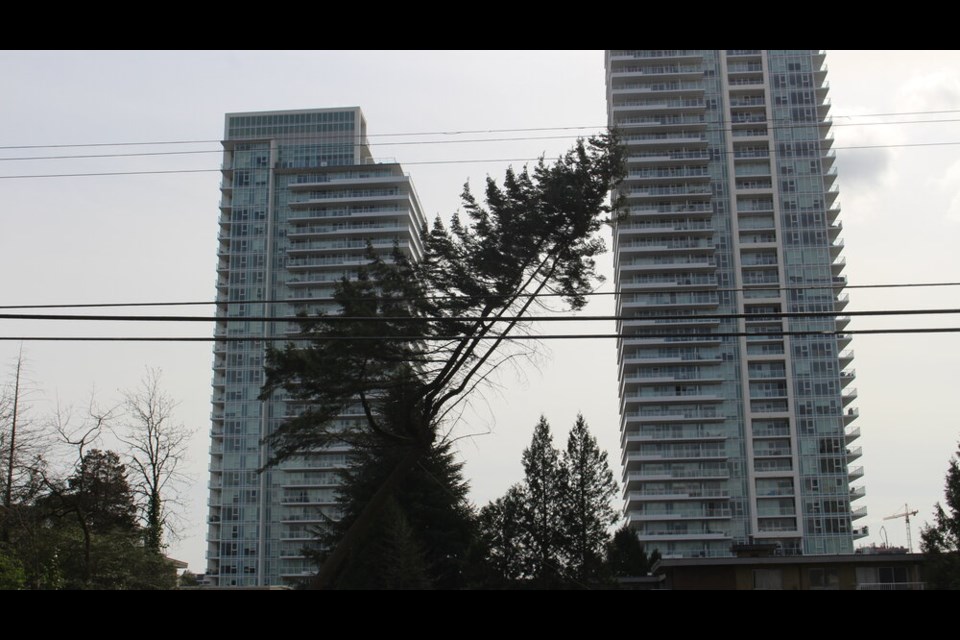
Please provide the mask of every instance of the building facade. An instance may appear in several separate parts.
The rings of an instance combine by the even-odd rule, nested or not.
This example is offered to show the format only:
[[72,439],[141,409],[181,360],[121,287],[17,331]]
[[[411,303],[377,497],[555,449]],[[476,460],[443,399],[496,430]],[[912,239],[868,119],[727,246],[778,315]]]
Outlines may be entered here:
[[326,516],[336,516],[334,501],[337,468],[345,464],[345,450],[332,450],[289,461],[259,473],[271,455],[262,440],[296,410],[279,392],[267,401],[259,401],[266,346],[295,337],[299,327],[292,319],[299,311],[337,311],[329,302],[338,280],[355,275],[358,266],[365,263],[368,244],[387,255],[397,245],[415,259],[422,253],[419,233],[425,221],[412,183],[398,164],[374,162],[368,147],[365,120],[359,108],[230,114],[226,115],[217,275],[217,321],[214,354],[208,529],[207,573],[217,585],[242,587],[283,585],[315,571],[315,566],[303,553]]
[[845,281],[824,52],[803,50],[616,50],[605,52],[609,125],[618,128],[629,150],[628,176],[620,189],[628,212],[615,228],[614,241],[620,339],[618,346],[622,456],[626,516],[644,544],[670,558],[731,556],[734,548],[773,544],[781,555],[853,553],[853,541],[867,532],[854,526],[866,509],[852,506],[865,490],[852,484],[862,476],[853,420],[857,417],[849,336],[844,334]]

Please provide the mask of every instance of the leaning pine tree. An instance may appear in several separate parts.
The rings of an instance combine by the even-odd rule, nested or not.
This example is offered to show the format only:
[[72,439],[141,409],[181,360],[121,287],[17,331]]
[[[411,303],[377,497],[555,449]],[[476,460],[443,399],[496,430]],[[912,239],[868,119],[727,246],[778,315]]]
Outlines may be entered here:
[[[521,327],[541,293],[559,294],[573,310],[583,307],[597,279],[594,258],[606,249],[598,233],[616,209],[607,203],[608,192],[623,178],[624,151],[611,134],[582,141],[552,165],[541,160],[531,171],[507,171],[502,187],[487,179],[484,205],[466,188],[463,194],[464,220],[455,215],[448,228],[438,219],[423,235],[423,258],[414,264],[397,251],[389,262],[370,252],[370,262],[354,279],[341,281],[335,295],[341,314],[301,318],[302,336],[309,346],[291,343],[268,354],[263,398],[281,388],[307,408],[268,437],[273,453],[269,464],[336,444],[368,446],[370,440],[393,450],[371,495],[363,501],[333,551],[327,555],[317,580],[317,586],[333,585],[350,556],[373,529],[410,474],[445,442],[444,418],[505,360],[524,351],[506,340]],[[357,404],[365,419],[354,428],[344,429],[337,419]],[[416,537],[415,522],[405,514]]]

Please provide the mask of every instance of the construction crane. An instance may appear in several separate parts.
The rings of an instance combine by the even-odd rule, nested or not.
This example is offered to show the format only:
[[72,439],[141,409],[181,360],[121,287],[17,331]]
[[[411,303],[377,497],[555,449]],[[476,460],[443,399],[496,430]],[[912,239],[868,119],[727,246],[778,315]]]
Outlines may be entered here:
[[889,516],[884,518],[884,520],[889,520],[904,517],[906,522],[906,536],[908,551],[912,553],[911,531],[910,524],[910,517],[918,514],[917,510],[910,511],[908,505],[905,503],[903,512]]

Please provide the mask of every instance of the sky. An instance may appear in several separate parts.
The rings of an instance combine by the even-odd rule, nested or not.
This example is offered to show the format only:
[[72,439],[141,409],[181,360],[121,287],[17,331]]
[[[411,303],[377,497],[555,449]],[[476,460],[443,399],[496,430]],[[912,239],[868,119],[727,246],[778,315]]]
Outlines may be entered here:
[[[554,157],[571,145],[575,136],[597,132],[606,122],[602,51],[442,52],[431,51],[241,52],[8,51],[0,53],[0,271],[0,305],[206,301],[214,299],[223,116],[228,112],[361,106],[376,159],[400,161],[414,181],[427,217],[448,217],[458,209],[461,188],[543,156]],[[827,56],[848,278],[851,285],[960,281],[960,51],[829,51]],[[960,419],[949,399],[960,390],[960,333],[854,335],[857,398],[864,479],[868,516],[854,523],[871,531],[859,544],[907,545],[904,519],[883,520],[910,507],[914,548],[937,500],[942,502],[945,473],[960,438]],[[614,341],[543,341],[536,360],[508,372],[474,398],[452,432],[478,507],[500,495],[523,476],[520,457],[541,414],[550,421],[559,448],[580,411],[619,471],[616,353]],[[212,343],[58,342],[23,342],[29,391],[26,416],[37,429],[50,424],[57,406],[78,425],[92,397],[104,408],[119,404],[123,390],[135,388],[149,367],[162,370],[164,389],[179,402],[174,417],[194,431],[188,456],[180,538],[171,542],[170,554],[204,571]],[[211,336],[212,325],[68,322],[0,320],[0,336]],[[960,287],[850,288],[847,311],[960,308]],[[953,315],[854,317],[848,329],[958,327]],[[0,340],[0,386],[8,379],[21,343]],[[582,313],[607,316],[613,312],[611,296],[597,296]],[[584,333],[612,333],[612,322],[575,324]],[[599,291],[612,290],[612,261],[608,253],[599,263],[608,280]],[[212,314],[212,306],[141,312]],[[109,155],[101,158],[50,158],[50,156]],[[117,446],[107,432],[101,446]]]

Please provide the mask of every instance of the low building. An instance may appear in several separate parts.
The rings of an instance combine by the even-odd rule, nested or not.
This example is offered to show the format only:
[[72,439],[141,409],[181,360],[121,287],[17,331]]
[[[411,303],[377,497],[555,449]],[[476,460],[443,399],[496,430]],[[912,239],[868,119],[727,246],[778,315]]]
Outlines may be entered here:
[[881,554],[857,553],[832,555],[701,558],[664,558],[653,567],[654,574],[663,576],[662,588],[673,590],[924,590],[922,570],[924,555],[911,553],[893,554]]

